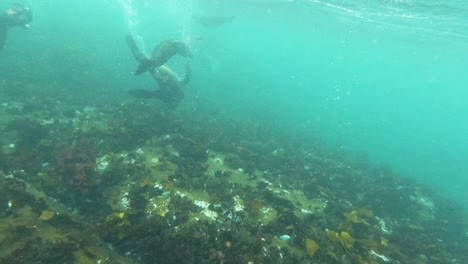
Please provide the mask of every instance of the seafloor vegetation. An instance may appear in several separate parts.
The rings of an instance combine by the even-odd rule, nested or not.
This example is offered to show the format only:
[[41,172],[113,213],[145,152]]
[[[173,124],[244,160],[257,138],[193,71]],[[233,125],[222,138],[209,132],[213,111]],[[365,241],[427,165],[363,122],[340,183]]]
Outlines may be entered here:
[[169,113],[152,104],[129,103],[82,107],[32,98],[19,102],[10,101],[0,105],[0,127],[2,131],[0,161],[0,263],[296,263],[414,263],[468,263],[468,229],[461,210],[457,205],[387,169],[375,166],[313,140],[281,133],[266,124],[243,120],[222,121],[218,118]]

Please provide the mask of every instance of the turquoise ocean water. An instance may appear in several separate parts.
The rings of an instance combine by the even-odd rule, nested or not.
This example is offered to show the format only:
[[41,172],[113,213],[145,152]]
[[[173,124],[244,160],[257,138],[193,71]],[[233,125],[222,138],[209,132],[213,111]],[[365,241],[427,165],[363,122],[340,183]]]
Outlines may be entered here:
[[[295,135],[319,136],[330,143],[378,164],[384,165],[406,176],[428,185],[463,204],[468,198],[468,1],[378,0],[341,1],[271,0],[213,1],[85,0],[79,1],[45,0],[24,2],[30,5],[34,13],[34,20],[29,31],[11,30],[7,44],[10,48],[0,54],[1,70],[5,72],[10,62],[21,61],[24,65],[21,71],[1,77],[8,79],[32,79],[30,71],[34,69],[37,86],[9,92],[24,97],[44,95],[45,91],[60,98],[86,102],[128,100],[128,88],[153,85],[150,76],[135,78],[132,74],[135,64],[124,42],[125,32],[132,31],[148,52],[162,38],[179,38],[189,42],[194,52],[192,81],[180,109],[188,111],[218,111],[223,118],[233,117],[271,122]],[[193,20],[197,16],[233,16],[234,20],[217,27],[205,27]]]

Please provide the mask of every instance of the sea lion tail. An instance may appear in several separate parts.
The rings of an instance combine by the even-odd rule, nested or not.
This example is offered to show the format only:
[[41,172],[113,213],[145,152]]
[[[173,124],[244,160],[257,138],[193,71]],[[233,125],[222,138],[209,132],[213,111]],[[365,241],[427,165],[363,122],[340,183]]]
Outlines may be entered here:
[[135,72],[135,75],[139,75],[149,70],[152,66],[152,60],[145,58],[141,60],[140,63]]

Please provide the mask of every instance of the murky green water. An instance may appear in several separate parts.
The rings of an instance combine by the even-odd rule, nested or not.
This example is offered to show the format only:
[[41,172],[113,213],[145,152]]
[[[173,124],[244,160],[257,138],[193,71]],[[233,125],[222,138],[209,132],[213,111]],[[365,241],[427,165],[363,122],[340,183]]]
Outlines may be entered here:
[[[192,78],[184,90],[185,96],[178,106],[164,113],[192,117],[210,130],[211,125],[228,123],[224,130],[231,129],[230,139],[239,143],[224,142],[238,151],[235,155],[247,155],[253,137],[244,126],[236,137],[236,119],[258,131],[261,124],[276,129],[269,132],[297,144],[297,138],[316,139],[366,164],[378,164],[406,178],[414,180],[466,208],[468,198],[468,1],[374,0],[338,1],[338,0],[82,0],[82,1],[22,1],[31,7],[34,17],[29,30],[15,28],[9,31],[6,47],[0,51],[0,91],[3,108],[16,115],[16,105],[25,102],[41,102],[41,106],[34,106],[28,118],[34,118],[34,107],[51,114],[59,113],[64,120],[75,116],[104,123],[100,129],[112,127],[106,118],[115,118],[114,125],[124,121],[132,125],[131,113],[135,114],[135,127],[142,128],[145,137],[148,133],[140,124],[155,125],[133,112],[139,109],[114,106],[136,101],[127,91],[135,88],[154,89],[156,84],[149,74],[133,76],[137,64],[125,42],[125,34],[132,32],[138,45],[149,54],[154,45],[164,39],[175,38],[185,41],[193,51],[193,59],[176,56],[167,63],[178,73],[184,72],[185,64],[190,61]],[[274,140],[257,143],[274,159],[286,147]],[[314,167],[299,161],[288,161],[306,171]],[[0,142],[6,150],[13,136],[3,136]],[[149,104],[162,105],[165,103],[157,100],[142,101],[142,109]],[[2,129],[8,130],[9,117],[1,117]],[[359,190],[353,190],[356,202],[363,201]],[[378,177],[372,180],[376,188],[384,184]],[[411,197],[425,206],[432,202]],[[59,107],[66,105],[77,107],[76,111]],[[171,126],[178,127],[178,120],[171,120]],[[0,171],[18,165],[5,165]],[[370,217],[366,210],[360,218]],[[156,155],[166,156],[168,149]],[[419,226],[411,226],[410,230],[419,230]],[[119,220],[119,214],[108,214]],[[211,116],[209,120],[200,120],[201,117]],[[2,11],[8,3],[0,3]],[[111,109],[119,109],[114,117]]]

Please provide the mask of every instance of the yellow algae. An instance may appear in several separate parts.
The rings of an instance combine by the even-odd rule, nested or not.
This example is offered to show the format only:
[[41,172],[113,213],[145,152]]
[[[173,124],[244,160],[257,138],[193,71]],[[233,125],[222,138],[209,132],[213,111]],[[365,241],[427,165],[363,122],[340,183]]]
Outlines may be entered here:
[[367,221],[367,219],[369,219],[373,217],[373,213],[369,210],[363,209],[356,209],[358,210],[354,210],[347,214],[345,214],[346,220],[353,223],[363,223],[367,225],[369,225],[369,223]]
[[122,213],[116,213],[116,217],[120,219],[123,219],[125,217],[125,213],[121,212]]
[[51,219],[55,216],[55,212],[47,210],[44,210],[39,217],[40,220],[47,221]]
[[122,227],[129,226],[130,224],[126,217],[125,213],[121,212],[119,213],[114,213],[106,217],[106,223],[114,224],[115,226]]
[[155,182],[150,180],[151,179],[145,178],[139,182],[139,185],[141,188],[146,187],[153,187],[155,184]]
[[312,258],[316,252],[319,248],[319,246],[314,240],[310,239],[306,239],[306,241],[305,245],[307,254]]
[[345,232],[341,232],[340,235],[340,240],[339,240],[342,245],[347,248],[351,248],[356,240],[352,237],[351,236],[349,233]]
[[333,231],[327,231],[327,235],[330,239],[335,240],[337,239],[335,237],[339,235],[337,232]]
[[332,231],[328,231],[327,234],[330,239],[338,242],[344,247],[348,249],[352,247],[353,247],[354,244],[356,240],[350,234],[346,232],[342,232],[339,234],[336,232]]
[[125,213],[121,212],[119,213],[114,213],[110,215],[107,216],[105,221],[107,226],[112,229],[118,234],[118,238],[121,239],[125,237],[127,233],[129,226],[131,225],[127,218]]
[[381,245],[386,246],[388,246],[388,239],[387,239],[383,237],[381,239]]

